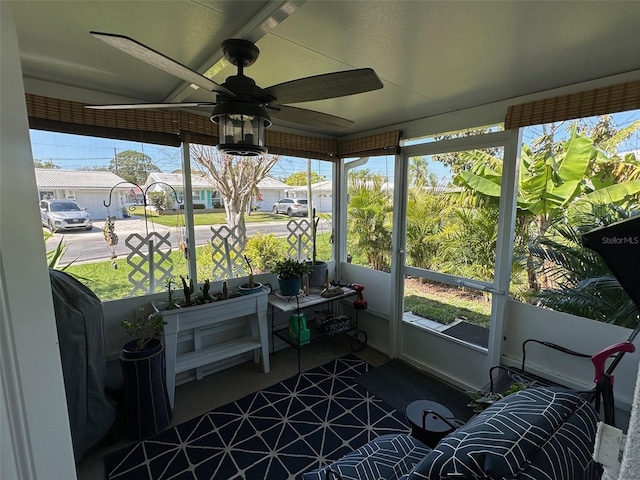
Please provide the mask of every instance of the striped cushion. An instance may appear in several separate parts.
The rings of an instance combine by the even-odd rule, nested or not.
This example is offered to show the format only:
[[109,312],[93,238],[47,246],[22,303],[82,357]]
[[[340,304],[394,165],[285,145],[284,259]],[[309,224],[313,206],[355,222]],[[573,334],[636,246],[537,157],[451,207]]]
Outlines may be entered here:
[[602,469],[592,459],[598,413],[577,393],[556,388],[532,388],[515,393],[495,403],[465,425],[443,439],[408,477],[408,480],[426,479],[461,478],[572,480],[599,478]]
[[357,480],[378,479],[397,480],[409,473],[431,450],[417,440],[405,434],[391,434],[381,436],[344,456],[339,460],[324,468],[305,473],[302,477],[303,480],[323,480],[328,479]]

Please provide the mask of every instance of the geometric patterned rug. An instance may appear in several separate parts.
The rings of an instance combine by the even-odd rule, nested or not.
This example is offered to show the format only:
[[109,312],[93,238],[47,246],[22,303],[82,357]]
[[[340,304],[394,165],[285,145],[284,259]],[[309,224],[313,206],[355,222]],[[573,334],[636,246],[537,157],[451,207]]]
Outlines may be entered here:
[[301,473],[324,466],[381,435],[409,431],[404,414],[396,411],[353,381],[355,377],[367,372],[371,366],[351,354],[324,365],[299,374],[275,385],[218,408],[134,445],[109,454],[104,459],[108,480],[233,479],[296,479]]

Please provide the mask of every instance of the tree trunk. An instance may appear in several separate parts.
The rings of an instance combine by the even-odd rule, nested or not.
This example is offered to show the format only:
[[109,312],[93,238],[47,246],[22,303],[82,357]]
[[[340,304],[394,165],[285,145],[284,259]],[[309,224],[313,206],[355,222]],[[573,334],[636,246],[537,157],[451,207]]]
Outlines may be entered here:
[[243,215],[244,211],[244,206],[241,201],[239,203],[237,198],[229,199],[229,201],[225,202],[226,222],[228,227],[232,229],[238,225],[238,229],[240,249],[243,251],[247,241],[245,220]]

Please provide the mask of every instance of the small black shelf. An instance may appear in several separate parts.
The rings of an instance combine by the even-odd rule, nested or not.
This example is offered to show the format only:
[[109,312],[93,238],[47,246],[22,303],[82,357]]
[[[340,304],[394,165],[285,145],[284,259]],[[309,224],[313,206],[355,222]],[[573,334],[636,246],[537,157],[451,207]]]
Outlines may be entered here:
[[310,342],[299,345],[299,341],[293,338],[289,334],[289,327],[288,323],[274,326],[273,334],[294,348],[301,349],[324,341],[337,335],[354,331],[357,328],[355,322],[351,318],[348,328],[334,333],[326,333],[317,323],[315,319],[307,320],[307,327],[310,332]]
[[[306,325],[310,335],[308,342],[302,344],[295,338],[289,337],[289,322],[280,321],[276,323],[275,310],[293,315],[300,315],[305,311],[309,312],[311,308],[333,303],[356,294],[354,290],[343,287],[343,295],[332,297],[322,297],[320,292],[313,292],[308,295],[301,295],[284,298],[279,295],[273,295],[269,297],[272,313],[272,354],[275,354],[275,348],[274,341],[276,337],[280,339],[290,346],[297,350],[298,369],[300,373],[300,353],[302,349],[325,341],[340,334],[346,334],[349,338],[351,351],[357,352],[363,349],[368,341],[366,332],[358,328],[358,316],[360,308],[355,308],[355,317],[335,315],[331,309],[313,310],[314,315],[306,319]],[[344,325],[344,329],[335,330],[339,327],[335,323],[332,331],[326,331],[317,319],[323,320],[330,323],[344,318],[350,323]],[[325,322],[324,327],[328,327]]]

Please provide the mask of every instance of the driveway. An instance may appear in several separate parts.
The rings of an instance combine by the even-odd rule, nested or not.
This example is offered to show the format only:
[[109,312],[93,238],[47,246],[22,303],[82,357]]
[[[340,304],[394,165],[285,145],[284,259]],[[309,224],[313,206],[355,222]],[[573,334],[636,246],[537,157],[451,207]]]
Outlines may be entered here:
[[[96,222],[92,231],[71,231],[53,235],[46,243],[47,251],[55,249],[63,236],[67,250],[60,263],[64,264],[75,260],[75,263],[93,262],[107,260],[111,257],[112,253],[110,249],[106,244],[102,230],[102,222]],[[129,251],[124,242],[128,235],[135,233],[146,235],[145,220],[136,218],[128,219],[117,219],[115,226],[115,232],[120,238],[115,250],[116,255],[120,258],[124,258]],[[251,236],[259,232],[267,234],[272,233],[276,236],[287,236],[287,219],[281,222],[247,223],[247,235]],[[161,233],[170,232],[170,240],[173,247],[177,247],[176,228],[157,224],[149,220],[147,226],[149,232],[154,231]],[[195,242],[196,246],[204,245],[211,236],[210,226],[196,226],[195,231]]]

